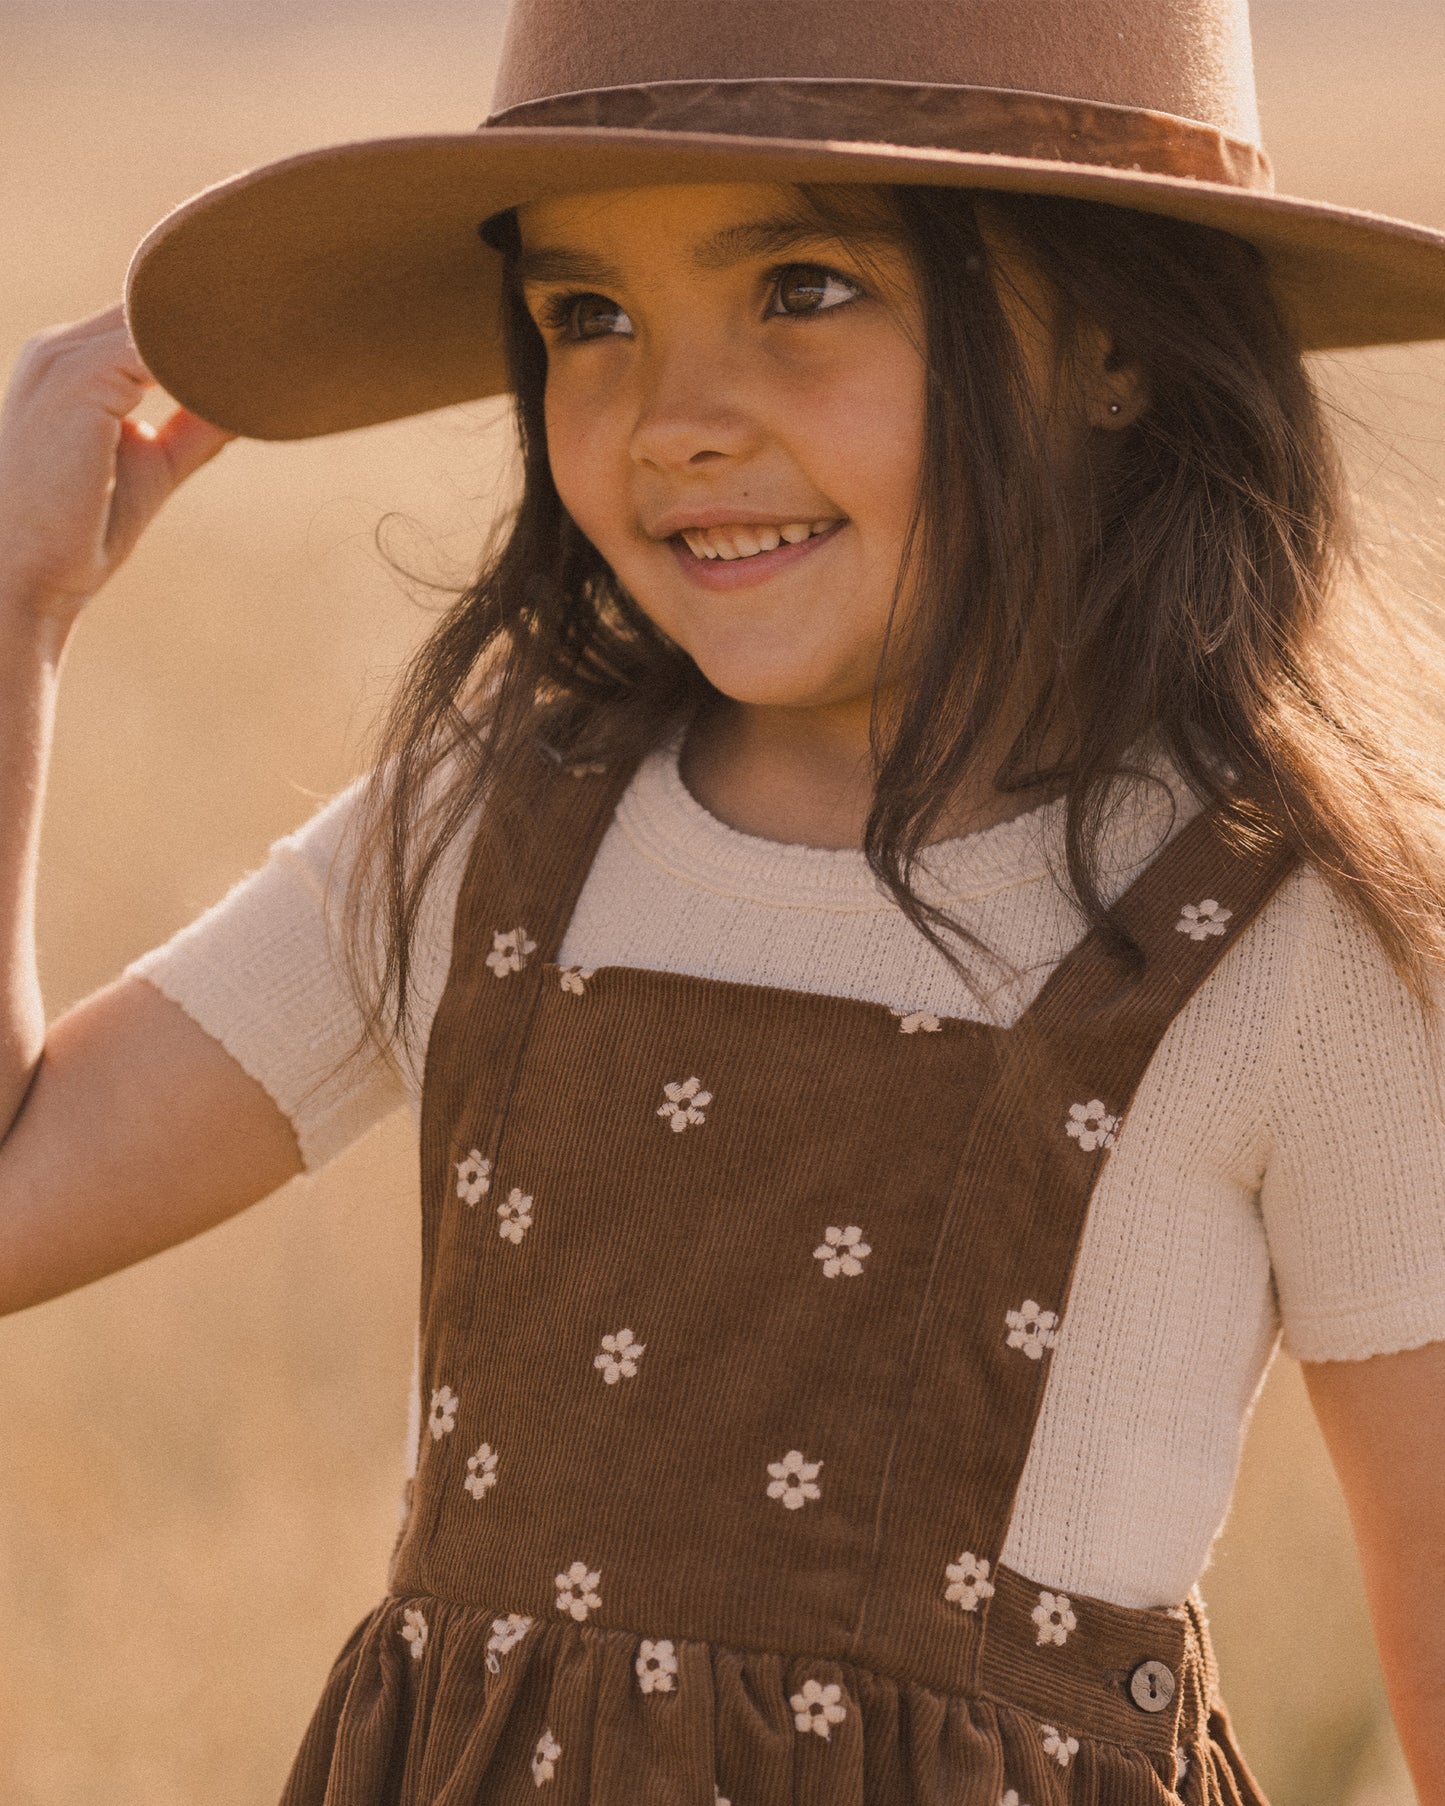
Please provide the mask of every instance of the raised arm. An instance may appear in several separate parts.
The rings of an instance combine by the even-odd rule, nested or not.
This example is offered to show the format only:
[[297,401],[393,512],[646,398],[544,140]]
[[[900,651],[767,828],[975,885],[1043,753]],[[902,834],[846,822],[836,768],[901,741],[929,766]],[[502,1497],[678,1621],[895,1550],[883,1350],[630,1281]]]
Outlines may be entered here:
[[181,1010],[142,979],[125,979],[75,1006],[47,1030],[37,973],[34,926],[37,853],[58,683],[66,646],[80,612],[133,548],[146,525],[178,485],[222,448],[229,436],[181,409],[154,431],[128,418],[151,383],[116,308],[30,340],[20,356],[0,413],[0,1313],[37,1303],[194,1235],[275,1189],[302,1167],[291,1125],[257,1082]]

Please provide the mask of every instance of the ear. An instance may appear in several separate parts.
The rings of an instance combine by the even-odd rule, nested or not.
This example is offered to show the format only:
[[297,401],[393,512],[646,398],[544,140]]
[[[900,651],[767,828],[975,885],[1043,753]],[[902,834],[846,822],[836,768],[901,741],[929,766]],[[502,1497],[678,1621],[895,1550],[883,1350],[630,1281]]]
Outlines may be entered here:
[[1149,405],[1149,396],[1140,368],[1124,359],[1113,339],[1102,326],[1089,322],[1080,337],[1079,376],[1083,416],[1087,424],[1104,430],[1117,431],[1134,425]]

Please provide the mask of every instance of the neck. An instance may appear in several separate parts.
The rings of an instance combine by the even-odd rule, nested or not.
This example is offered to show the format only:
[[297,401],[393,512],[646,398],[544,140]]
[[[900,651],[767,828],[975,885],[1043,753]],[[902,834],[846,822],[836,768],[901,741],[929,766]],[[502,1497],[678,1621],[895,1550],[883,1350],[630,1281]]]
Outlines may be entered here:
[[[837,849],[860,849],[873,797],[874,767],[869,737],[869,700],[865,698],[836,707],[795,709],[738,704],[724,700],[705,708],[691,725],[682,748],[679,771],[689,791],[710,814],[739,831],[783,843]],[[979,752],[933,831],[935,839],[951,838],[986,829],[1034,807],[1046,798],[1045,792],[999,792],[993,778],[1013,730],[1004,725]]]

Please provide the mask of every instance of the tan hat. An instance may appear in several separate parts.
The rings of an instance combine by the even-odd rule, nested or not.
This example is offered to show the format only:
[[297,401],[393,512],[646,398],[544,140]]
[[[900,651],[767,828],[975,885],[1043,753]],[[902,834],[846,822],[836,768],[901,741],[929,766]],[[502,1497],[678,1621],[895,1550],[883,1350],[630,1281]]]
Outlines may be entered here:
[[271,163],[207,189],[166,216],[137,249],[127,280],[127,309],[139,350],[163,386],[201,416],[253,437],[297,438],[361,426],[497,393],[508,386],[499,333],[501,258],[477,234],[489,215],[543,197],[664,182],[926,183],[1033,192],[1109,202],[1229,230],[1263,250],[1285,307],[1309,349],[1445,337],[1445,235],[1387,218],[1274,194],[1257,118],[1246,0],[524,0],[514,0],[490,116],[477,132],[346,143]]

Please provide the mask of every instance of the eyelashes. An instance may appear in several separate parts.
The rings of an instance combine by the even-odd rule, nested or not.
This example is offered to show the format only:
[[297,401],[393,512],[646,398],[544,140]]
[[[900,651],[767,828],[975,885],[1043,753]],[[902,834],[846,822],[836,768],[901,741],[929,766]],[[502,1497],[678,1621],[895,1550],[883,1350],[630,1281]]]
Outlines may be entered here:
[[[865,292],[860,282],[826,265],[796,262],[778,266],[768,273],[765,317],[798,319],[836,310],[862,297]],[[632,326],[624,308],[604,295],[593,291],[563,291],[543,298],[537,308],[537,320],[545,330],[572,342],[586,342],[604,337],[623,336]]]
[[[592,338],[615,335],[617,321],[628,321],[624,310],[601,294],[574,290],[547,297],[540,306],[538,316],[541,324],[547,329],[564,337],[580,341]],[[602,331],[587,330],[583,328],[602,325]]]

